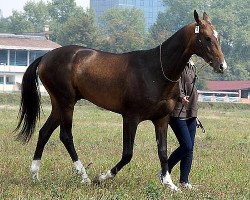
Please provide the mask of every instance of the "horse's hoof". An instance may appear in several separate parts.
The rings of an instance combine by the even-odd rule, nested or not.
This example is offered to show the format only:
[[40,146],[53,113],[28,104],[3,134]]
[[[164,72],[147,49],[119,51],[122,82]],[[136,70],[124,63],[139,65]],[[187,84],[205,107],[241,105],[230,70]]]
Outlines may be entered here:
[[108,179],[115,177],[114,176],[111,172],[110,170],[105,173],[102,173],[94,179],[94,183],[96,184],[100,184],[101,183]]
[[181,192],[181,191],[178,187],[173,184],[174,185],[165,185],[172,190],[174,192]]
[[164,184],[162,181],[163,186],[164,185],[172,191],[175,192],[181,192],[181,191],[176,185],[172,183],[168,183],[164,182]]
[[99,176],[96,176],[93,181],[93,184],[98,185],[102,184],[101,183],[99,179]]
[[40,182],[39,181],[38,173],[36,172],[33,173],[32,171],[32,179],[34,183],[36,182]]
[[159,175],[161,183],[169,188],[171,191],[176,192],[181,192],[181,190],[173,183],[169,173],[168,171],[164,177],[160,171]]

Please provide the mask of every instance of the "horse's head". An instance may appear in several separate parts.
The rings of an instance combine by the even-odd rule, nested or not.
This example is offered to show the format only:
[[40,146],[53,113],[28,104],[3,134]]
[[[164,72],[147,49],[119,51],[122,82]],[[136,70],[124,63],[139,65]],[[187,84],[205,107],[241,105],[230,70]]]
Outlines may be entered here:
[[225,63],[224,55],[221,49],[219,35],[212,23],[210,18],[204,11],[202,20],[199,16],[195,9],[194,13],[194,17],[196,22],[195,30],[193,30],[195,33],[195,43],[194,54],[195,54],[203,58],[206,62],[212,66],[215,71],[222,74],[227,67],[226,61]]

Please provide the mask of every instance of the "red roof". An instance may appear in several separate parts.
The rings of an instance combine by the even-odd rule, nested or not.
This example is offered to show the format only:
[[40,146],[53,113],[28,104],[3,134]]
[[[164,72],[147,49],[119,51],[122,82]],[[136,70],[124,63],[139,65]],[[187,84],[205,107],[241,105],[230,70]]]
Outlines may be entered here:
[[208,90],[215,91],[222,91],[235,90],[250,89],[250,81],[208,81],[207,84]]
[[41,36],[35,36],[19,35],[9,34],[3,35],[5,34],[0,34],[0,48],[3,49],[32,49],[36,50],[43,49],[51,50],[60,47],[60,45],[56,43]]

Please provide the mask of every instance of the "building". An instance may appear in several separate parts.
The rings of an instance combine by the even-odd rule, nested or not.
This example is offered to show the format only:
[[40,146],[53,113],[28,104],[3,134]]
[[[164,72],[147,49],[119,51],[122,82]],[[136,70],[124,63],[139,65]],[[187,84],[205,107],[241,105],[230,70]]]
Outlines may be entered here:
[[108,9],[115,7],[128,8],[137,8],[142,10],[144,14],[145,20],[146,29],[148,30],[149,29],[151,25],[153,25],[157,18],[158,14],[160,11],[164,11],[165,8],[162,2],[162,0],[90,0],[90,8],[94,10],[96,14],[97,20],[98,20],[103,13]]
[[208,90],[215,91],[220,91],[235,92],[239,92],[241,98],[245,98],[250,99],[250,80],[248,81],[209,81],[207,82],[207,86]]
[[[60,47],[60,45],[49,40],[44,36],[46,35],[41,36],[37,35],[21,35],[0,33],[0,92],[8,92],[19,91],[21,84],[23,75],[29,65],[37,58],[43,55],[47,52],[53,49]],[[42,86],[42,92],[45,90]]]
[[250,81],[208,81],[207,84],[208,91],[199,91],[199,101],[203,101],[222,102],[243,102],[250,103]]

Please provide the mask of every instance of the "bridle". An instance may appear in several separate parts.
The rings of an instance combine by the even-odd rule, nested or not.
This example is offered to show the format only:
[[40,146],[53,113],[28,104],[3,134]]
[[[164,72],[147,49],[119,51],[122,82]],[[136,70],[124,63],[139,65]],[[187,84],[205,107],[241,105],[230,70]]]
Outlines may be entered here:
[[[202,52],[203,55],[207,55],[206,54],[204,47],[204,44],[203,46],[202,41],[200,35],[200,27],[197,23],[196,26],[197,27],[198,25],[199,29],[198,28],[199,32],[196,32],[197,36],[196,44],[197,43],[198,43],[196,48],[199,48]],[[210,61],[207,62],[208,66],[209,65],[213,63],[211,59]]]
[[160,54],[159,52],[160,58],[159,57],[160,61],[160,64],[163,75],[165,78],[167,80],[174,83],[178,82],[180,78],[176,79],[178,80],[173,80],[167,77],[164,71],[162,61],[162,42],[160,45]]

